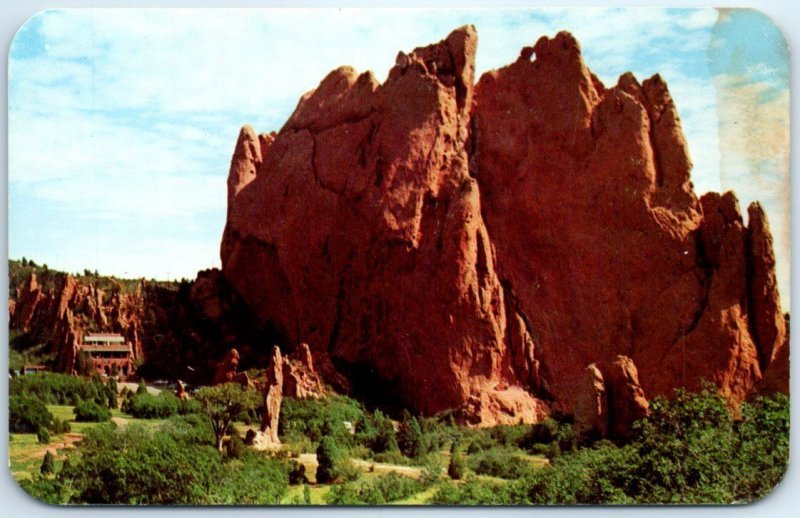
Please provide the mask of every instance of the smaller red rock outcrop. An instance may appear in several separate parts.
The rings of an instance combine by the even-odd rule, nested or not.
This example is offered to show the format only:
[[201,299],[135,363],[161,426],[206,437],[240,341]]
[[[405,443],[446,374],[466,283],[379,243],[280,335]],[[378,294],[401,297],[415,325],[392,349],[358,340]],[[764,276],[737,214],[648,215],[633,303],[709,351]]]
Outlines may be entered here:
[[594,363],[586,367],[585,374],[578,388],[574,410],[574,430],[578,436],[587,436],[592,435],[603,437],[607,435],[608,421],[608,413],[606,391],[603,375]]
[[580,436],[627,438],[631,436],[633,423],[649,414],[649,405],[638,379],[638,372],[632,360],[628,356],[618,355],[610,364],[604,367],[605,376],[594,363],[587,366],[585,376],[576,394],[574,410],[574,431]]
[[302,343],[292,354],[284,358],[283,375],[283,395],[289,397],[304,399],[321,397],[324,393],[323,383],[319,375],[314,368],[313,359],[308,344]]
[[232,382],[241,384],[244,387],[250,386],[250,381],[248,375],[244,372],[238,372],[238,367],[240,356],[238,351],[235,348],[228,351],[223,361],[217,369],[213,381],[214,385]]
[[253,439],[253,446],[257,449],[273,449],[279,447],[281,443],[278,434],[280,411],[283,398],[284,370],[284,360],[278,346],[274,346],[267,374],[267,379],[263,391],[265,397],[263,409],[262,422],[259,430]]
[[608,406],[609,435],[613,437],[620,438],[626,438],[631,436],[633,423],[649,415],[649,405],[638,379],[638,372],[632,360],[626,356],[618,355],[607,369],[605,381]]
[[184,401],[190,399],[190,396],[188,392],[184,383],[180,380],[178,380],[176,390],[176,396],[179,400]]

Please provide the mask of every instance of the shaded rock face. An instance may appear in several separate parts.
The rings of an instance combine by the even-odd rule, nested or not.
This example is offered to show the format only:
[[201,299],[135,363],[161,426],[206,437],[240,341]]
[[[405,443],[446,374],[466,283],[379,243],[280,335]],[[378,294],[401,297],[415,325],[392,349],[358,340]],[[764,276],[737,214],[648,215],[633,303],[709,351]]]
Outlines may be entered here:
[[715,382],[734,402],[743,399],[760,380],[783,339],[768,224],[758,206],[749,229],[744,226],[733,193],[696,198],[689,177],[691,163],[676,110],[665,84],[658,75],[639,84],[631,74],[623,75],[616,86],[607,89],[585,66],[575,39],[566,32],[523,49],[516,63],[483,75],[474,86],[475,29],[467,25],[436,44],[399,55],[384,84],[347,66],[333,71],[298,103],[297,109],[278,133],[260,135],[245,125],[234,150],[228,182],[228,218],[221,245],[222,274],[259,320],[275,325],[288,344],[308,343],[326,380],[343,375],[353,380],[365,366],[381,380],[374,388],[425,414],[458,408],[469,422],[482,425],[533,420],[555,408],[573,412],[587,364],[608,365],[623,354],[636,363],[641,388],[649,395],[669,394],[675,386],[698,387],[702,378]]

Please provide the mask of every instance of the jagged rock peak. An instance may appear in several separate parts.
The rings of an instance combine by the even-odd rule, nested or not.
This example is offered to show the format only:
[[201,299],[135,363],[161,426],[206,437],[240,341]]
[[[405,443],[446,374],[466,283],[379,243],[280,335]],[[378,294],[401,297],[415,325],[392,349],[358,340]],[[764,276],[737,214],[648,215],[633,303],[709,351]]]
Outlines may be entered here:
[[289,344],[307,343],[324,381],[346,378],[357,388],[366,369],[374,377],[373,390],[428,415],[452,408],[469,423],[479,425],[535,421],[553,409],[572,413],[580,403],[578,387],[591,385],[596,403],[596,377],[588,384],[585,366],[593,364],[605,378],[604,391],[623,395],[608,402],[615,434],[627,434],[625,423],[645,410],[644,396],[670,395],[677,385],[696,389],[702,379],[713,379],[733,402],[747,398],[763,377],[763,370],[780,352],[780,309],[772,290],[771,240],[758,210],[746,230],[733,192],[695,197],[689,175],[692,165],[676,108],[663,79],[657,75],[640,83],[628,72],[609,89],[586,67],[576,38],[565,31],[523,49],[515,62],[482,75],[473,87],[477,34],[467,25],[435,44],[400,53],[384,84],[347,66],[335,70],[305,96],[257,163],[253,133],[248,133],[240,162],[247,176],[255,168],[255,178],[233,198],[223,239],[222,273],[256,317],[275,326]]

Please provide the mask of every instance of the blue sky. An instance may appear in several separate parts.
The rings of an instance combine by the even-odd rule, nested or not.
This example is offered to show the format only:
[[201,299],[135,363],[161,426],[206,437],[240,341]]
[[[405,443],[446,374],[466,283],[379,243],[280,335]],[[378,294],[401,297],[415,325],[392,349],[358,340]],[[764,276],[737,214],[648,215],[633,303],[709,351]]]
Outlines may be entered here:
[[52,267],[75,272],[87,268],[126,277],[193,278],[198,270],[219,265],[219,243],[225,222],[226,180],[230,156],[240,127],[247,122],[260,131],[279,130],[303,93],[315,87],[330,69],[347,64],[385,78],[398,52],[443,39],[456,26],[473,22],[479,33],[478,74],[514,61],[521,47],[566,28],[581,42],[587,64],[608,86],[629,69],[641,80],[657,72],[665,78],[676,101],[695,166],[692,176],[697,192],[734,189],[744,207],[756,198],[766,205],[775,236],[781,292],[788,308],[789,286],[789,129],[788,49],[780,31],[761,13],[746,10],[616,9],[579,9],[365,10],[56,10],[40,13],[22,27],[12,43],[9,64],[9,257],[31,257]]

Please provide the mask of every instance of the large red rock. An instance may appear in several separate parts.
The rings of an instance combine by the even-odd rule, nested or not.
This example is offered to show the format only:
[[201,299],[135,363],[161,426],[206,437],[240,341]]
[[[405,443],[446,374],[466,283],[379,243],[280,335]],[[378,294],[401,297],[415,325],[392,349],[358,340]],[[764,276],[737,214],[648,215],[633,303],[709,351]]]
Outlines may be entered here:
[[787,331],[784,317],[781,313],[780,297],[778,291],[775,270],[775,259],[772,236],[766,215],[759,202],[754,202],[748,208],[748,240],[749,290],[751,323],[755,341],[758,347],[761,370],[769,368],[779,349],[783,346]]
[[373,387],[425,414],[458,408],[467,421],[480,425],[535,420],[552,408],[573,411],[586,364],[609,365],[621,354],[636,363],[641,389],[649,395],[670,394],[674,386],[699,387],[704,378],[714,382],[735,402],[746,397],[763,376],[763,358],[774,354],[781,335],[775,315],[780,316],[769,231],[759,214],[746,229],[733,193],[696,198],[689,177],[691,162],[675,105],[659,75],[640,83],[630,74],[623,75],[616,86],[607,89],[585,66],[576,39],[564,32],[523,49],[517,62],[486,74],[473,86],[477,33],[471,25],[454,31],[442,42],[399,55],[385,82],[346,66],[331,72],[299,105],[279,133],[259,137],[249,126],[242,129],[233,155],[228,184],[228,217],[221,247],[222,273],[260,321],[273,323],[289,344],[308,343],[326,381],[343,374],[354,381],[368,371],[382,381]]

